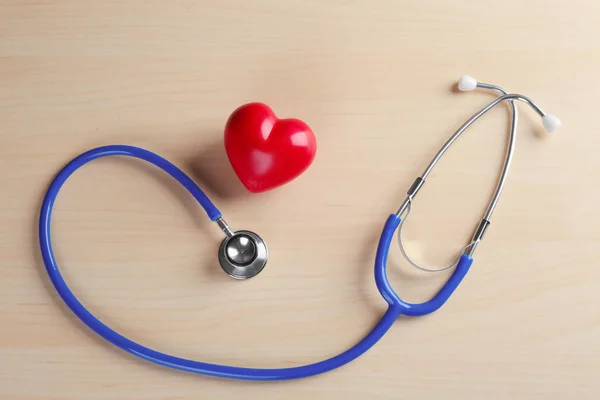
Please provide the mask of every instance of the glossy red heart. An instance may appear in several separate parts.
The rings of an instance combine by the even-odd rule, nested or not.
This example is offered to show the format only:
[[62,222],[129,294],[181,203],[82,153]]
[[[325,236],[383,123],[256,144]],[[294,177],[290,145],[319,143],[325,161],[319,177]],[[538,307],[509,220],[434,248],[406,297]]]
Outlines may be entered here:
[[307,124],[296,118],[279,119],[269,107],[262,103],[250,103],[237,108],[228,119],[225,128],[225,148],[232,167],[243,184],[248,190],[254,193],[263,192],[275,188],[293,180],[301,174],[311,165],[316,153],[316,140],[313,132]]

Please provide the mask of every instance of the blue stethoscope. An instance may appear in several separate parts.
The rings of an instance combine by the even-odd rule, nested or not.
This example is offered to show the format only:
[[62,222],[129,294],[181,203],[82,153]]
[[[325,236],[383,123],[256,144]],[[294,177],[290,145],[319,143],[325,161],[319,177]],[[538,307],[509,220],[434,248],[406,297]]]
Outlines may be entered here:
[[[247,380],[287,380],[303,378],[333,370],[357,358],[379,341],[400,315],[411,316],[422,316],[438,310],[449,298],[468,272],[473,260],[472,255],[490,223],[489,219],[502,190],[513,154],[517,124],[517,111],[513,101],[518,100],[526,102],[541,116],[544,127],[549,132],[553,132],[560,127],[560,120],[545,113],[532,101],[525,96],[509,94],[500,87],[476,82],[472,77],[462,76],[457,87],[464,92],[479,88],[496,91],[501,95],[466,121],[443,146],[420,177],[415,180],[399,210],[387,218],[378,244],[374,268],[375,282],[381,295],[388,304],[387,310],[377,325],[359,342],[351,348],[331,358],[308,365],[286,368],[263,369],[218,365],[177,357],[154,350],[137,343],[120,334],[103,323],[84,307],[69,288],[62,276],[53,253],[51,241],[51,215],[54,203],[61,187],[76,170],[90,161],[107,156],[127,156],[142,159],[162,169],[185,187],[205,211],[210,219],[218,224],[226,236],[219,250],[219,260],[224,270],[236,279],[248,278],[259,273],[266,263],[267,251],[264,242],[255,233],[248,231],[232,231],[222,217],[221,213],[203,192],[185,173],[165,159],[149,151],[136,147],[124,145],[113,145],[96,148],[82,154],[71,161],[60,171],[51,184],[43,201],[39,224],[39,236],[42,257],[52,283],[63,300],[76,316],[95,332],[110,343],[136,356],[160,365],[189,372],[224,378]],[[456,262],[444,269],[456,266],[455,270],[439,292],[428,301],[418,304],[407,303],[400,298],[391,287],[386,274],[386,266],[389,248],[396,229],[401,243],[401,223],[408,215],[414,198],[432,169],[445,152],[470,125],[493,107],[504,101],[509,101],[512,114],[510,139],[503,169],[495,193],[484,217],[477,227],[470,243],[465,247]],[[411,261],[401,245],[402,252],[413,265],[428,271],[436,270],[422,267]]]

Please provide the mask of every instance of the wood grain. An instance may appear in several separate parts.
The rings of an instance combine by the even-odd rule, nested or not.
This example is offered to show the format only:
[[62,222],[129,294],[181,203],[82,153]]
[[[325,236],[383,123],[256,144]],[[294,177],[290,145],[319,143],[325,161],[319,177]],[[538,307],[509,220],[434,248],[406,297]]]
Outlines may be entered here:
[[[600,395],[600,299],[598,181],[600,174],[598,105],[600,52],[600,5],[591,1],[396,1],[233,0],[25,1],[4,0],[0,10],[0,398],[10,400],[251,398],[255,399],[598,399]],[[458,94],[450,89],[463,72],[529,96],[563,120],[563,130],[551,136],[543,134],[539,119],[523,105],[515,158],[504,193],[467,279],[444,309],[423,319],[400,319],[381,342],[360,359],[334,372],[305,380],[262,384],[213,379],[156,367],[110,347],[76,320],[53,291],[40,261],[36,225],[43,192],[58,169],[78,153],[98,145],[120,143],[141,146],[165,156],[197,179],[235,227],[255,230],[265,238],[271,252],[268,267],[256,279],[234,282],[219,269],[215,253],[221,236],[184,191],[157,170],[139,162],[116,159],[97,160],[74,175],[58,197],[53,223],[55,249],[67,281],[86,305],[108,325],[151,347],[205,361],[255,367],[284,367],[317,361],[352,346],[377,322],[385,308],[372,279],[372,265],[378,236],[386,216],[397,209],[411,183],[451,133],[470,115],[493,98],[486,93]],[[420,194],[404,233],[417,260],[431,265],[449,262],[469,238],[493,190],[507,141],[508,113],[500,107],[476,125],[447,154]],[[228,114],[244,101],[266,101],[279,115],[303,118],[317,134],[319,148],[315,162],[301,178],[277,190],[256,196],[245,192],[226,161],[221,133]],[[393,286],[409,301],[423,300],[436,291],[448,274],[430,275],[411,270],[394,247],[389,263]]]

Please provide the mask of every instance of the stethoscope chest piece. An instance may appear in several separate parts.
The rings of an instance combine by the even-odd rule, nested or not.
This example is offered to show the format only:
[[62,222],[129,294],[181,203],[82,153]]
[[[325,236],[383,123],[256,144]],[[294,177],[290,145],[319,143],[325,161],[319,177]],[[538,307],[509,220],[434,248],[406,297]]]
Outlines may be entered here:
[[254,232],[242,230],[236,232],[231,236],[226,237],[221,244],[219,250],[219,261],[221,266],[226,273],[232,277],[238,279],[247,279],[255,276],[262,271],[267,262],[268,252],[265,242]]

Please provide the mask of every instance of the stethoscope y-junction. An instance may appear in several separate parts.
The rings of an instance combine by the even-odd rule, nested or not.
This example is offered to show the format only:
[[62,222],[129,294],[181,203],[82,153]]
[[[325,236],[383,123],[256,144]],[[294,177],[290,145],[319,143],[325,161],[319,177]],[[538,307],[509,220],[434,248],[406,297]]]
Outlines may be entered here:
[[[242,279],[257,275],[266,265],[268,253],[265,243],[256,233],[249,231],[234,231],[224,220],[221,213],[199,187],[183,172],[170,162],[156,154],[138,147],[123,145],[110,145],[89,150],[69,162],[54,178],[43,200],[39,224],[39,238],[42,257],[51,281],[64,302],[79,319],[100,336],[114,345],[136,356],[160,365],[185,371],[217,377],[250,380],[287,380],[308,377],[335,369],[357,358],[379,341],[400,315],[411,316],[422,316],[436,311],[447,301],[466,275],[473,261],[473,254],[490,223],[490,218],[504,186],[514,151],[518,117],[515,101],[525,102],[541,116],[546,131],[553,132],[560,127],[560,120],[546,113],[530,99],[518,94],[509,94],[500,87],[476,82],[472,77],[462,76],[457,87],[464,92],[478,88],[496,91],[500,96],[476,113],[461,126],[440,149],[421,176],[417,178],[409,189],[406,197],[396,213],[389,215],[384,225],[377,249],[374,268],[375,283],[381,295],[388,304],[387,310],[377,325],[364,338],[351,348],[333,357],[312,364],[287,368],[260,369],[212,364],[178,357],[154,350],[131,340],[106,325],[85,308],[75,296],[61,275],[51,244],[51,216],[54,203],[62,186],[75,171],[88,162],[105,156],[128,156],[146,161],[162,169],[180,183],[195,198],[211,220],[216,222],[226,236],[219,249],[219,261],[223,269],[232,277]],[[470,242],[464,247],[455,263],[443,269],[456,267],[445,284],[429,301],[413,304],[403,301],[390,286],[386,271],[388,253],[395,231],[401,229],[403,221],[407,218],[415,198],[436,164],[448,149],[469,126],[491,109],[502,102],[509,102],[512,114],[509,144],[503,168],[493,197]],[[441,270],[421,267],[409,258],[402,244],[401,235],[398,231],[402,252],[413,266],[426,270]]]

